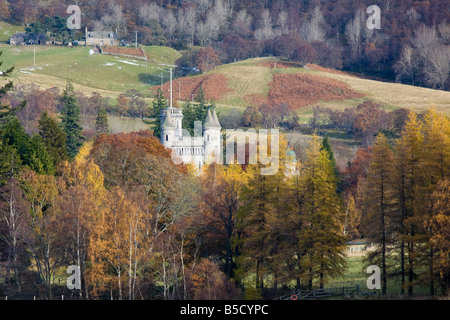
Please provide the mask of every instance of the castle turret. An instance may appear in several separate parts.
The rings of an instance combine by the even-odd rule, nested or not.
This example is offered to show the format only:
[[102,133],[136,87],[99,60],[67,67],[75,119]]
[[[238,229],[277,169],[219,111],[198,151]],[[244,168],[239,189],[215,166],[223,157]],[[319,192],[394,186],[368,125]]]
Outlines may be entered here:
[[217,115],[214,109],[212,114],[209,108],[207,114],[203,127],[204,127],[204,132],[203,139],[204,137],[205,158],[205,162],[208,163],[216,162],[219,163],[221,148],[220,141],[221,143],[221,126],[218,120]]
[[175,139],[176,131],[176,127],[174,123],[173,122],[170,108],[167,108],[164,116],[164,120],[162,120],[161,129],[161,142],[166,148],[170,148],[173,146],[173,142]]

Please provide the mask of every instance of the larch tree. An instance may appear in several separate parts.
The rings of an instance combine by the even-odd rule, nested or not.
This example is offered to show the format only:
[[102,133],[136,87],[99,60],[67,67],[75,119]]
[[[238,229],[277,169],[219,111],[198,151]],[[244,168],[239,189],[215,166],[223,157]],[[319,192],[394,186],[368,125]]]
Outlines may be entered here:
[[286,155],[287,143],[284,137],[280,137],[278,150],[279,154],[275,154],[275,146],[258,145],[259,154],[265,153],[273,159],[278,156],[279,166],[277,171],[267,175],[263,174],[261,170],[265,168],[261,157],[257,164],[249,164],[246,169],[249,174],[248,182],[242,193],[243,204],[238,213],[239,245],[238,269],[236,273],[238,281],[243,279],[251,273],[255,273],[255,288],[261,292],[264,288],[264,279],[271,273],[276,280],[281,274],[280,270],[285,266],[285,259],[278,259],[284,247],[283,229],[287,225],[279,226],[277,218],[285,222],[284,215],[288,213],[284,209],[283,194],[288,188],[286,176]]
[[[407,286],[409,295],[413,295],[414,282],[416,275],[415,267],[417,262],[417,255],[416,251],[419,250],[420,242],[423,238],[424,229],[422,223],[425,203],[423,191],[424,175],[423,159],[424,155],[422,125],[417,118],[416,113],[410,112],[408,119],[405,125],[401,136],[397,141],[395,149],[395,178],[397,190],[398,203],[397,210],[397,218],[399,222],[400,246],[400,263],[402,283],[402,294],[405,286]],[[404,280],[407,275],[408,281]]]
[[436,186],[431,196],[431,201],[433,205],[433,217],[428,221],[428,225],[431,231],[432,231],[430,240],[432,244],[437,250],[439,253],[439,259],[436,264],[439,269],[439,273],[442,285],[442,294],[448,295],[450,288],[450,202],[449,198],[450,190],[450,180],[447,178],[440,181]]
[[[445,115],[437,113],[433,108],[425,112],[423,120],[423,130],[424,140],[423,144],[424,154],[423,163],[425,176],[423,190],[426,197],[426,202],[430,204],[425,206],[425,215],[424,219],[428,221],[435,215],[434,207],[435,203],[432,199],[432,194],[437,184],[444,179],[448,178],[450,171],[450,121]],[[424,280],[428,280],[431,295],[435,295],[435,281],[439,280],[439,274],[437,258],[439,254],[437,249],[432,241],[426,241],[426,246],[424,256],[422,260],[428,269],[428,273],[424,273]],[[427,236],[432,238],[433,232],[433,227],[429,224],[426,229]]]
[[301,174],[299,187],[302,198],[299,209],[304,224],[297,234],[301,269],[304,270],[303,278],[308,281],[308,287],[312,288],[314,281],[319,281],[319,287],[323,288],[329,277],[341,274],[345,268],[345,253],[346,239],[343,235],[343,210],[341,200],[337,192],[336,177],[328,154],[325,150],[321,150],[319,139],[315,134],[307,151]]
[[363,190],[363,210],[362,225],[364,234],[368,242],[377,244],[376,249],[370,252],[366,258],[370,264],[381,265],[381,284],[382,294],[385,295],[387,291],[387,264],[389,251],[394,240],[394,235],[397,228],[393,216],[393,209],[394,193],[392,187],[394,183],[393,178],[393,161],[394,155],[386,137],[380,133],[376,139],[372,151],[372,156]]
[[235,254],[236,256],[236,250],[233,243],[237,232],[236,228],[237,216],[236,216],[241,204],[240,194],[242,189],[246,183],[247,175],[242,169],[240,165],[234,164],[226,167],[221,165],[212,164],[206,168],[202,177],[203,186],[202,202],[207,212],[205,215],[208,235],[219,239],[208,241],[215,243],[219,242],[221,245],[219,250],[224,262],[224,271],[227,276],[232,278],[236,267]]

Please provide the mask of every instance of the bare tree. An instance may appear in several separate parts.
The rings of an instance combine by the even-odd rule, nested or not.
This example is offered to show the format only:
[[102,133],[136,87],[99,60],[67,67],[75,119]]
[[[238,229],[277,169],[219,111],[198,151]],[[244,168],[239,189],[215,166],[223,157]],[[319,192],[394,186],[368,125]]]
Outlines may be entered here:
[[415,85],[415,79],[416,75],[419,70],[419,60],[413,48],[409,44],[403,48],[400,58],[394,66],[396,74],[396,80],[399,81],[406,78],[411,81],[411,85]]
[[429,57],[432,51],[439,45],[441,41],[436,30],[434,26],[429,27],[425,25],[422,25],[416,29],[414,37],[411,39],[411,43],[421,57],[426,61]]
[[[0,188],[0,197],[4,202],[0,202],[0,222],[5,222],[6,229],[4,233],[0,233],[0,239],[6,243],[8,247],[7,260],[8,262],[6,276],[9,282],[12,277],[14,279],[19,293],[21,290],[19,275],[19,267],[18,263],[19,257],[19,252],[22,248],[23,237],[25,234],[28,223],[27,218],[29,209],[26,204],[22,191],[19,187],[19,182],[14,178],[9,180],[5,187]],[[11,278],[11,268],[13,271],[13,275]]]
[[274,37],[274,33],[273,28],[272,19],[270,15],[270,11],[268,9],[264,9],[261,16],[260,26],[261,27],[256,30],[254,35],[256,39],[260,41],[264,40],[271,39]]
[[326,34],[322,27],[325,22],[323,15],[320,9],[317,5],[310,14],[310,20],[306,21],[301,30],[302,37],[305,41],[310,42],[319,41],[323,42],[326,38]]
[[288,20],[288,16],[287,12],[283,10],[283,11],[280,12],[278,16],[278,24],[280,32],[280,34],[285,34],[289,33]]
[[446,45],[450,45],[450,24],[443,22],[438,26],[438,30],[441,38],[444,44]]
[[159,7],[156,3],[152,2],[150,3],[145,3],[140,6],[138,10],[138,12],[139,22],[143,25],[147,24],[149,21],[154,20],[159,21],[163,8]]
[[196,31],[196,37],[198,40],[201,46],[206,46],[210,39],[210,32],[209,32],[207,23],[200,22],[197,24]]
[[360,56],[362,50],[363,30],[364,26],[365,18],[364,12],[362,10],[358,10],[354,18],[346,26],[345,32],[350,49],[351,54],[354,59]]
[[433,88],[436,89],[444,89],[450,74],[450,46],[441,45],[436,47],[432,48],[425,66],[425,82]]
[[194,37],[196,29],[197,18],[197,14],[194,8],[190,7],[183,12],[184,16],[185,28],[185,34],[188,39],[189,46],[193,46],[194,44]]
[[172,39],[177,27],[177,20],[174,15],[172,11],[173,10],[166,10],[165,14],[162,16],[161,23],[167,35],[169,40],[169,44],[173,43],[172,42]]

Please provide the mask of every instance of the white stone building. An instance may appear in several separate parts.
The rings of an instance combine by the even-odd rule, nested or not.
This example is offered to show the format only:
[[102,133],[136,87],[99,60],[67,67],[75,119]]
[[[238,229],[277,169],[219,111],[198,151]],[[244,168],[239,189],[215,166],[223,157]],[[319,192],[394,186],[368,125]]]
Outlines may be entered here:
[[161,143],[167,148],[171,148],[176,155],[186,164],[190,163],[196,166],[198,170],[202,170],[204,163],[220,163],[221,153],[221,127],[215,109],[211,112],[210,108],[207,113],[206,119],[203,125],[202,135],[192,137],[187,130],[183,130],[182,126],[183,114],[181,109],[170,107],[161,111]]

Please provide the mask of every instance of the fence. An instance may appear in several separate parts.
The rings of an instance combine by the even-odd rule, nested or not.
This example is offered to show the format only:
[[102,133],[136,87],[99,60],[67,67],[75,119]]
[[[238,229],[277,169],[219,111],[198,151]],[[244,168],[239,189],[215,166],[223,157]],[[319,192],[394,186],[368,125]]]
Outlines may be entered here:
[[341,287],[325,288],[321,289],[305,290],[298,289],[293,291],[291,294],[283,295],[285,296],[281,296],[276,300],[303,300],[318,299],[330,297],[347,296],[360,294],[361,295],[374,295],[377,293],[373,291],[367,292],[361,291],[359,285],[348,287],[345,286]]

